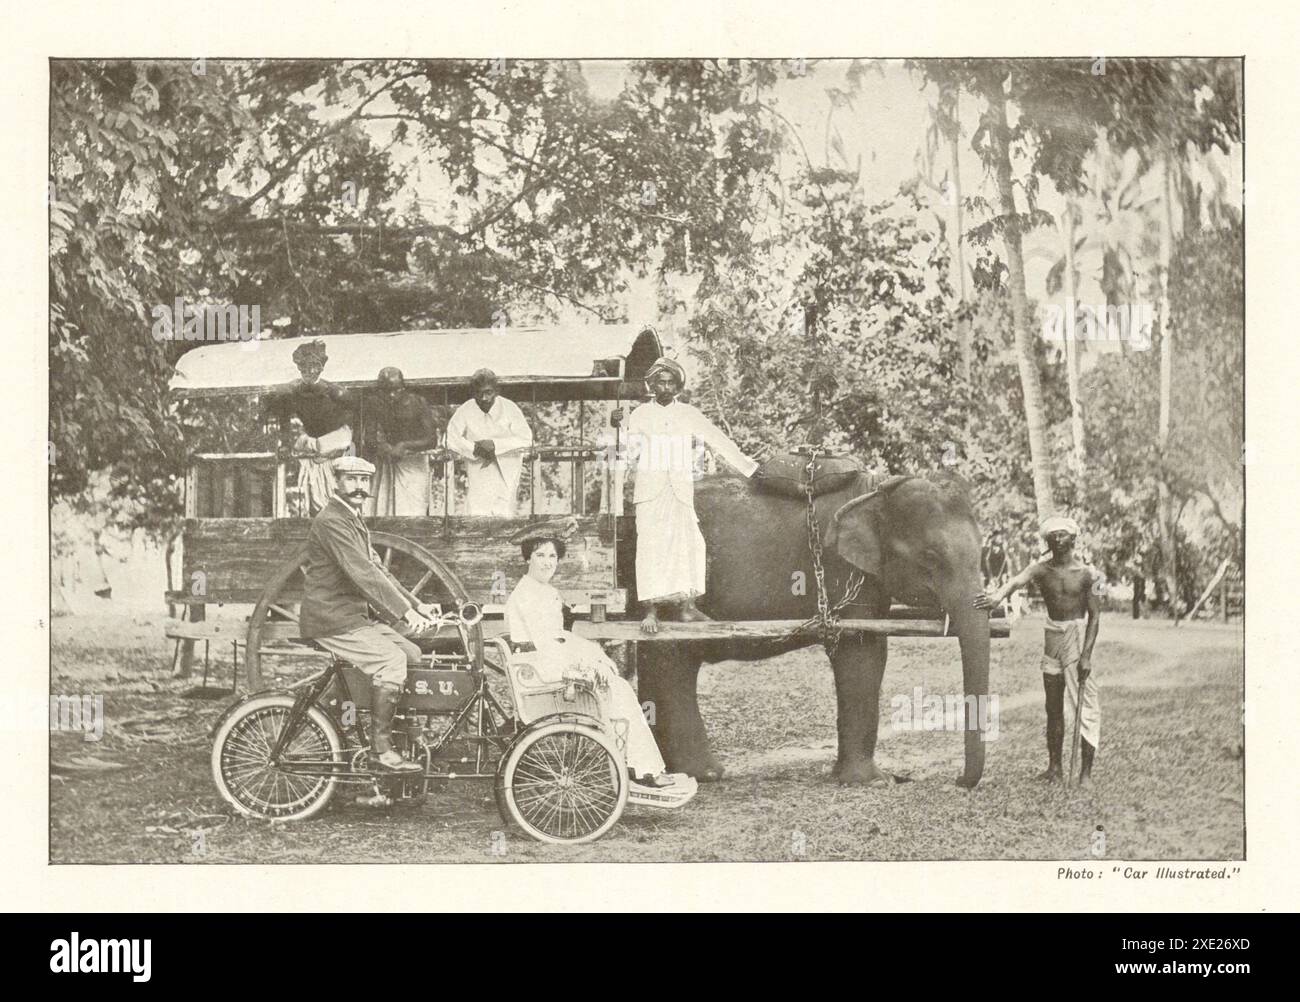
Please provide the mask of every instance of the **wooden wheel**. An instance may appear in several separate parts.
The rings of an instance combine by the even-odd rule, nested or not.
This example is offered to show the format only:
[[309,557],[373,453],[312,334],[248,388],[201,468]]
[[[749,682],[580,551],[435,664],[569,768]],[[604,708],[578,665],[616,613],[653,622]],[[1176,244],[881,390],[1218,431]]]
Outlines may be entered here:
[[[250,618],[246,638],[245,675],[250,691],[257,691],[264,687],[260,658],[264,651],[292,651],[291,641],[299,639],[298,618],[303,589],[303,567],[306,561],[306,546],[305,542],[282,564],[264,590]],[[390,573],[405,587],[422,601],[439,603],[447,610],[469,600],[469,594],[455,573],[438,557],[420,544],[390,533],[371,532],[371,540],[373,547]],[[481,624],[470,629],[470,638],[476,663],[481,656],[483,639]]]

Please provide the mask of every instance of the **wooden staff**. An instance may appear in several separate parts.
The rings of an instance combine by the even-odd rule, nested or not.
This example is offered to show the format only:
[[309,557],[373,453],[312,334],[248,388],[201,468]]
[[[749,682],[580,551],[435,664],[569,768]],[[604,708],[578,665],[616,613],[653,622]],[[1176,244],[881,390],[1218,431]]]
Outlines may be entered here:
[[1075,784],[1075,768],[1081,733],[1081,707],[1083,699],[1083,681],[1078,677],[1076,665],[1076,678],[1077,682],[1076,695],[1076,711],[1074,717],[1073,735],[1072,740],[1069,779],[1070,784]]

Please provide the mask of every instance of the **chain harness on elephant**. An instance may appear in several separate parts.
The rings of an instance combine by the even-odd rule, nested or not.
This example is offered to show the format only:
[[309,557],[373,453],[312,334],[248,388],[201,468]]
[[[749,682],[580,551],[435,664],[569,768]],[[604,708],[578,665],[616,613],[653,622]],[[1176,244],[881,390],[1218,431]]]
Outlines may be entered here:
[[814,485],[817,458],[825,451],[813,446],[805,470],[804,492],[807,502],[806,517],[809,545],[812,555],[816,591],[817,613],[799,625],[783,638],[788,640],[814,628],[819,629],[822,643],[828,655],[833,657],[838,647],[843,631],[838,625],[843,610],[858,597],[864,582],[864,574],[855,569],[851,572],[843,595],[832,608],[826,586],[823,559],[823,545],[818,527]]

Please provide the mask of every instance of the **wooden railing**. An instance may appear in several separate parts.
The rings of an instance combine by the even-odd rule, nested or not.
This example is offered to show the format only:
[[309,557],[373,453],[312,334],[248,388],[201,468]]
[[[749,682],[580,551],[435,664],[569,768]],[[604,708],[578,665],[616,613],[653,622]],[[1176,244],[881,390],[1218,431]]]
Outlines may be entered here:
[[[282,460],[273,452],[193,454],[186,479],[185,508],[187,518],[277,518],[303,516],[300,489],[289,484],[289,470],[298,460]],[[524,454],[521,484],[528,500],[518,503],[516,515],[623,513],[623,470],[604,461],[605,451],[591,445],[537,446]],[[445,449],[430,451],[430,516],[466,515],[461,483],[467,460]],[[548,477],[548,467],[567,464],[569,472]]]

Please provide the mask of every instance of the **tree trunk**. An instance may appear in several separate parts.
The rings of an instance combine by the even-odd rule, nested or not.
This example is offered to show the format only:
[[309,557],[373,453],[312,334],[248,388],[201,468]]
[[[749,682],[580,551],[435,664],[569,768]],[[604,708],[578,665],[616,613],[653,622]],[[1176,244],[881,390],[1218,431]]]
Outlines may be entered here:
[[985,81],[985,95],[989,103],[991,120],[990,148],[994,165],[1001,214],[1005,224],[1003,232],[1006,250],[1017,359],[1028,431],[1035,500],[1039,518],[1043,519],[1055,512],[1055,505],[1050,459],[1046,444],[1043,394],[1036,362],[1026,291],[1022,244],[1012,182],[1005,97],[1001,76],[996,74]]
[[[166,576],[166,587],[169,597],[175,590],[173,562],[176,546],[181,534],[177,531],[169,536],[164,553],[164,557]],[[175,618],[177,614],[175,602],[167,601],[167,613],[169,618]]]
[[[949,192],[953,200],[952,248],[954,265],[957,277],[957,290],[960,303],[964,304],[967,294],[967,279],[964,259],[963,232],[964,226],[959,154],[960,127],[959,110],[960,91],[953,94],[953,110],[952,127],[948,136],[950,155],[950,173]],[[958,325],[958,333],[960,357],[960,375],[965,381],[971,378],[973,357],[972,334],[969,322],[963,319]]]
[[1064,350],[1067,369],[1068,391],[1071,410],[1071,420],[1073,451],[1073,464],[1076,475],[1082,479],[1085,471],[1085,448],[1083,414],[1080,394],[1078,352],[1074,321],[1077,308],[1077,288],[1074,258],[1074,250],[1076,227],[1076,207],[1072,201],[1068,203],[1062,217],[1065,242],[1065,270],[1066,314]]
[[1158,428],[1158,451],[1161,467],[1157,475],[1158,505],[1158,524],[1163,557],[1162,566],[1168,593],[1174,597],[1175,611],[1177,598],[1175,529],[1172,508],[1173,499],[1165,478],[1164,464],[1167,450],[1170,426],[1173,337],[1169,284],[1174,238],[1172,153],[1166,150],[1163,162],[1164,201],[1160,239],[1160,315],[1161,321],[1160,344],[1160,386]]

